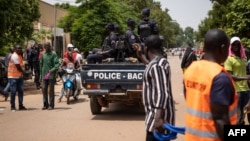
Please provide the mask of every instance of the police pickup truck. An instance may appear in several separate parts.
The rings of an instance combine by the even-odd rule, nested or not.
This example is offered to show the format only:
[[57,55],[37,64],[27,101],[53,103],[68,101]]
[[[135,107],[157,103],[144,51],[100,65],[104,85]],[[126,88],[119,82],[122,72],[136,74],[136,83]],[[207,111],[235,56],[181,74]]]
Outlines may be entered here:
[[90,105],[91,111],[93,115],[102,113],[101,112],[102,107],[108,107],[110,103],[121,102],[128,105],[142,104],[142,82],[143,74],[145,69],[145,65],[141,63],[137,62],[133,63],[128,61],[126,62],[116,62],[97,64],[87,64],[83,65],[81,74],[84,90],[84,95],[88,95],[90,99]]

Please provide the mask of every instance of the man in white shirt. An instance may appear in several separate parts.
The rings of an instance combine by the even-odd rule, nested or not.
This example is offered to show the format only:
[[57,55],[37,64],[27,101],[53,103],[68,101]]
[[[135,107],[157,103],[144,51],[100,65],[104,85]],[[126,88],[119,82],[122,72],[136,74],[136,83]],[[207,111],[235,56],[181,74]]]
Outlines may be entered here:
[[76,61],[80,62],[78,63],[81,64],[83,63],[83,58],[81,54],[79,52],[78,48],[74,48],[74,52],[77,54],[76,57]]

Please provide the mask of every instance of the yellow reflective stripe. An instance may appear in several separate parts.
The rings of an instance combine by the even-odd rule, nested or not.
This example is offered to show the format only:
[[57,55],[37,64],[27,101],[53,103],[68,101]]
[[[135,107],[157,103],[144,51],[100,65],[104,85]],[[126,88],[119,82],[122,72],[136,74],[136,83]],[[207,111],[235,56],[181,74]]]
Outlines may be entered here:
[[[201,118],[208,119],[212,119],[212,115],[211,112],[205,112],[192,109],[187,107],[186,110],[186,112],[194,116]],[[236,113],[237,115],[237,107],[235,107],[235,108],[230,110],[229,113],[229,117],[233,117]]]
[[218,136],[216,132],[214,131],[201,131],[193,128],[187,127],[185,127],[185,134],[189,133],[190,134],[194,134],[192,135],[198,136],[204,138],[218,138]]

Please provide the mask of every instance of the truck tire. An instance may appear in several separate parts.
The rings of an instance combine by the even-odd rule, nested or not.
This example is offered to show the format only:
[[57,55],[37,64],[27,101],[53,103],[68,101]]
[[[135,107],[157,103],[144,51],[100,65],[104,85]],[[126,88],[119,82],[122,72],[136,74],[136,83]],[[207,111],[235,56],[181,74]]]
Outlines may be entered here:
[[90,105],[91,111],[93,115],[100,114],[101,112],[101,108],[102,108],[100,104],[99,104],[96,96],[91,96],[90,101]]

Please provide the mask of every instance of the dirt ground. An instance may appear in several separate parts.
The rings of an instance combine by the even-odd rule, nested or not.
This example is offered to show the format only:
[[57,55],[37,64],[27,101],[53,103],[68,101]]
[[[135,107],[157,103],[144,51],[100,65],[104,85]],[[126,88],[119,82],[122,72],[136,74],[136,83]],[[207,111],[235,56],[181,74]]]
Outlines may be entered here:
[[[55,110],[40,110],[43,107],[41,90],[37,90],[32,81],[25,82],[25,88],[24,105],[29,109],[26,111],[22,111],[10,112],[10,101],[4,101],[4,98],[0,96],[0,140],[3,141],[145,141],[145,134],[144,115],[143,110],[136,106],[127,106],[120,104],[111,104],[110,107],[102,110],[102,114],[98,115],[92,115],[90,111],[89,100],[86,95],[80,95],[79,100],[76,102],[72,101],[70,105],[66,105],[66,100],[64,97],[61,103],[55,103]],[[184,112],[185,108],[184,104],[182,78],[182,72],[180,68],[180,64],[181,60],[176,55],[175,57],[169,56],[169,61],[171,66],[172,76],[172,88],[176,104],[176,126],[184,126]],[[56,87],[56,98],[57,100],[61,85],[60,81]],[[175,141],[183,141],[183,136],[178,134],[178,139]]]

